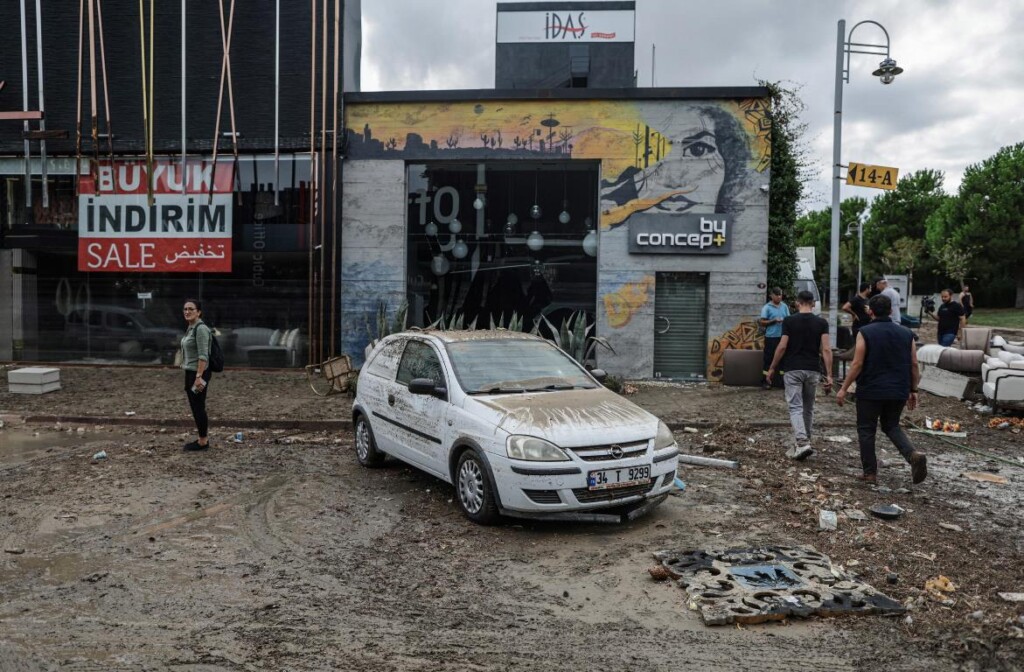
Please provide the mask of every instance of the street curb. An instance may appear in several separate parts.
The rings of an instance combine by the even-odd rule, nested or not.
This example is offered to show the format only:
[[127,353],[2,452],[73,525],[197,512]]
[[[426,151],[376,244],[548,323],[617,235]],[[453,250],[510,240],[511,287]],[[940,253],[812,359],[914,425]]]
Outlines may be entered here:
[[[194,421],[186,418],[154,418],[54,415],[33,415],[22,418],[25,423],[42,424],[56,423],[71,424],[177,427],[189,428],[194,426]],[[239,419],[211,418],[211,424],[220,427],[235,427],[261,429],[288,429],[310,431],[350,430],[353,424],[348,419],[330,420]],[[743,431],[760,429],[789,428],[791,423],[784,421],[759,421],[753,422],[719,423],[707,421],[694,421],[690,422],[670,422],[666,423],[673,432],[680,432],[688,428],[709,430],[732,429]],[[852,423],[818,422],[815,427],[835,429],[853,429],[856,425]]]

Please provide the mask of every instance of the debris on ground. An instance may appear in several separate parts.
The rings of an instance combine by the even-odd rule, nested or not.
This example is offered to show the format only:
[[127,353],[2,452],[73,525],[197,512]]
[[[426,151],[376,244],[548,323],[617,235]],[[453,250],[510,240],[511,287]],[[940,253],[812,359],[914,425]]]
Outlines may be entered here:
[[978,482],[984,482],[1005,485],[1009,483],[1009,481],[1006,477],[986,472],[964,472],[960,475],[970,480]]
[[819,529],[825,531],[833,531],[837,529],[838,521],[836,511],[821,510],[819,514]]
[[877,517],[884,519],[891,520],[899,518],[906,510],[895,504],[890,505],[877,505],[870,508],[869,511]]
[[839,435],[835,435],[831,436],[826,436],[824,440],[834,443],[847,444],[853,441],[850,437]]
[[699,611],[706,625],[748,624],[814,615],[831,616],[861,614],[900,614],[906,611],[905,607],[832,563],[828,557],[809,546],[767,546],[762,548],[673,551],[661,551],[653,555],[688,594],[690,608]]
[[92,458],[93,461],[98,461],[107,459],[108,456],[105,450],[101,450],[93,455]]
[[956,591],[956,587],[949,578],[943,575],[939,575],[938,577],[926,580],[924,588],[926,593],[935,600],[943,604],[949,605],[954,602],[946,596],[948,594]]
[[1019,592],[1013,593],[1000,592],[998,595],[1000,598],[1008,602],[1024,602],[1024,593]]
[[989,428],[1000,429],[1005,429],[1011,427],[1020,428],[1024,429],[1024,418],[1008,417],[995,417],[989,420],[988,425]]
[[941,522],[938,527],[948,530],[958,532],[963,532],[963,528],[958,525],[947,523]]

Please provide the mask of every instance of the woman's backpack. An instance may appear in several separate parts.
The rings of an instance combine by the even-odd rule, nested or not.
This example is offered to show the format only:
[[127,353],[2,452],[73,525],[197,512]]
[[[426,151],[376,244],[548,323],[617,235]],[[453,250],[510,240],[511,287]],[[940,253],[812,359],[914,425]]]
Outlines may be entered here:
[[212,372],[222,372],[224,368],[224,357],[223,352],[216,337],[210,328],[210,339],[211,337],[208,365],[208,369]]

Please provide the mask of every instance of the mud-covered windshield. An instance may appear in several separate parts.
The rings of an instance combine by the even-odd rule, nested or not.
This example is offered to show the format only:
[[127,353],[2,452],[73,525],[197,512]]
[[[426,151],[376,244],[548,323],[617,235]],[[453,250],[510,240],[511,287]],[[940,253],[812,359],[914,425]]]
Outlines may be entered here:
[[521,393],[597,387],[594,382],[575,361],[549,343],[542,341],[521,341],[504,339],[457,342],[446,345],[459,385],[469,394]]

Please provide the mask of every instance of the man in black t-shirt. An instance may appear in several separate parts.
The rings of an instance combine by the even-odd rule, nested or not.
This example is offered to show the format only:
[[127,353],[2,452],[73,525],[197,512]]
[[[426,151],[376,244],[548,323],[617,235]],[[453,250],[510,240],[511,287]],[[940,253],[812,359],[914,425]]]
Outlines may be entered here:
[[966,320],[962,306],[958,303],[952,300],[952,292],[948,288],[941,291],[941,303],[935,313],[928,314],[938,322],[937,333],[939,345],[950,347],[956,339],[960,328],[965,325]]
[[870,322],[872,318],[868,306],[868,300],[871,290],[871,283],[863,282],[859,287],[858,293],[849,301],[842,306],[842,310],[853,316],[852,331],[854,339],[861,328]]
[[832,356],[826,320],[813,314],[814,296],[808,291],[800,291],[797,296],[798,313],[785,318],[783,325],[783,335],[767,374],[769,383],[781,361],[784,372],[785,393],[795,440],[794,445],[785,455],[797,460],[805,459],[814,453],[810,443],[812,432],[814,403],[816,387],[820,380],[821,364],[820,360],[824,358],[826,377],[825,385],[826,395],[832,389]]

